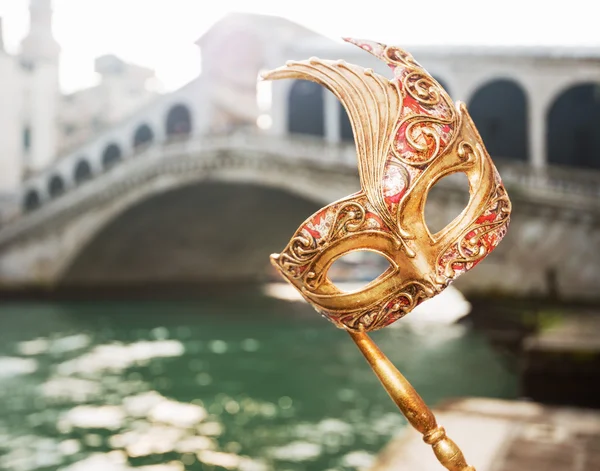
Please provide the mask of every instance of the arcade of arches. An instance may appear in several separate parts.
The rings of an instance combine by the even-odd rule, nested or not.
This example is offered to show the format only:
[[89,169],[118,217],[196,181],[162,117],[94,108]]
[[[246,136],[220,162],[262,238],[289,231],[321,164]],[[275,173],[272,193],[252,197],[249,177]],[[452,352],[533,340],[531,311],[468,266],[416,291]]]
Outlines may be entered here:
[[[167,138],[179,138],[189,136],[192,130],[192,117],[189,108],[182,104],[176,104],[169,109],[164,124]],[[102,152],[101,163],[103,171],[109,170],[123,159],[123,154],[120,146],[114,142],[108,144]],[[132,137],[133,150],[137,150],[151,144],[154,140],[154,133],[151,127],[145,123],[141,123],[136,129]],[[78,186],[93,178],[93,174],[91,165],[86,157],[81,157],[76,163],[73,170],[73,178],[74,186]],[[65,180],[59,175],[53,175],[47,183],[47,193],[50,198],[55,198],[63,194],[68,189]],[[22,210],[31,211],[36,209],[43,203],[38,191],[32,189],[26,193],[22,201]]]
[[[553,101],[546,118],[546,143],[548,163],[574,167],[600,169],[600,88],[600,84],[587,83],[574,86],[564,91]],[[512,80],[498,79],[483,84],[473,95],[468,105],[469,111],[481,134],[487,149],[493,158],[527,161],[531,158],[529,154],[529,120],[528,99],[525,91],[521,85]],[[325,136],[325,104],[323,87],[313,82],[297,80],[291,86],[288,99],[288,129],[289,133]],[[353,141],[352,128],[346,112],[340,102],[339,119],[339,140],[344,141]],[[436,77],[437,81],[447,89],[443,78]]]
[[[550,164],[600,170],[600,83],[581,83],[566,89],[555,98],[549,108],[546,118],[546,138],[547,160]],[[500,79],[483,84],[473,95],[469,105],[469,110],[482,136],[492,158],[525,161],[530,159],[529,151],[528,100],[524,89],[515,81]],[[321,86],[313,82],[298,80],[292,84],[288,99],[288,132],[321,137],[325,136],[325,91]],[[167,138],[177,138],[189,136],[193,130],[190,108],[182,104],[176,104],[169,109],[164,124]],[[116,143],[111,143],[104,149],[101,160],[103,169],[108,170],[123,159],[122,150]],[[153,142],[154,132],[147,124],[141,123],[132,137],[134,149]],[[73,177],[76,186],[92,178],[91,164],[82,157],[75,165]],[[353,141],[352,129],[346,111],[339,103],[339,140]],[[47,192],[52,199],[66,192],[67,186],[61,177],[54,175],[47,183]],[[39,191],[31,190],[24,195],[22,202],[23,210],[30,211],[40,207],[42,200]],[[444,79],[436,77],[439,83],[445,83]]]

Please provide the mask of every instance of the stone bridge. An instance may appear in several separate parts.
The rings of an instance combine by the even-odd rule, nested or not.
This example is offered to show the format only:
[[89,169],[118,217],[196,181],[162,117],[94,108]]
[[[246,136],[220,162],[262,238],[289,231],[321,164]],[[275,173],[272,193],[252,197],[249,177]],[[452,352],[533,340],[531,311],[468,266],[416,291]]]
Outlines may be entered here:
[[[353,145],[329,144],[321,139],[289,136],[281,138],[253,132],[240,132],[228,135],[174,139],[133,154],[84,185],[80,185],[0,229],[0,275],[3,285],[54,287],[152,285],[163,283],[201,283],[207,281],[243,281],[264,279],[268,273],[268,254],[281,249],[302,220],[322,205],[359,189]],[[554,293],[567,297],[595,297],[600,283],[600,197],[597,176],[547,168],[542,172],[519,162],[498,163],[515,208],[509,233],[499,248],[478,267],[477,274],[461,277],[457,282],[464,291],[521,295]],[[462,211],[467,197],[466,181],[448,177],[435,186],[428,199],[427,222],[441,227]]]
[[51,201],[0,231],[0,273],[5,283],[36,284],[72,283],[117,284],[124,282],[155,282],[248,279],[265,272],[269,253],[281,249],[301,221],[324,203],[359,188],[352,149],[330,149],[317,142],[301,142],[291,147],[284,157],[280,152],[282,143],[268,137],[241,135],[208,138],[184,139],[150,147],[90,181]]
[[[301,221],[322,205],[359,189],[350,122],[335,96],[314,83],[300,81],[256,82],[259,71],[283,65],[287,59],[301,59],[316,55],[359,63],[387,76],[386,67],[357,48],[335,42],[280,18],[233,14],[214,26],[197,42],[202,50],[202,74],[188,85],[160,97],[122,122],[99,132],[93,139],[56,157],[45,169],[25,179],[17,196],[22,214],[0,226],[0,284],[5,287],[127,286],[224,280],[258,280],[268,276],[268,254],[281,250]],[[600,134],[596,131],[600,116],[600,51],[596,49],[569,50],[492,48],[428,47],[411,50],[454,98],[465,101],[507,186],[514,206],[510,231],[498,249],[479,266],[476,272],[456,281],[463,290],[516,295],[559,295],[566,298],[600,297]],[[428,198],[427,221],[439,228],[459,214],[467,202],[467,181],[449,177],[435,186]]]

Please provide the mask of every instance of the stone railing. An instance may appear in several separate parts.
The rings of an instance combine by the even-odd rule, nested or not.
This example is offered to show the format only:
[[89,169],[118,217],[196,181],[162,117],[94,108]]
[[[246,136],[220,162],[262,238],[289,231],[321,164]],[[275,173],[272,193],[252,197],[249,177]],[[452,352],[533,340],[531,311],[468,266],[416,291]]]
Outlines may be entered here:
[[214,168],[225,163],[218,156],[222,153],[242,155],[247,162],[265,158],[283,160],[287,162],[296,161],[298,165],[311,164],[321,167],[337,167],[346,171],[356,168],[356,160],[353,147],[342,145],[338,146],[328,145],[323,140],[299,138],[276,138],[267,135],[240,133],[236,134],[174,139],[164,143],[158,143],[127,156],[113,167],[93,179],[71,188],[56,198],[44,200],[40,207],[17,217],[0,229],[0,246],[25,234],[36,227],[84,208],[93,208],[94,204],[123,187],[127,187],[166,171],[171,167],[183,164],[189,167],[199,167],[211,160],[210,165]]
[[[146,175],[160,173],[171,160],[181,158],[201,164],[203,160],[214,159],[214,165],[219,165],[219,160],[213,157],[222,152],[237,153],[249,161],[265,157],[280,159],[287,162],[297,161],[299,165],[310,164],[332,168],[339,167],[341,171],[350,172],[357,167],[354,144],[331,144],[322,139],[299,136],[276,137],[257,133],[234,133],[226,135],[199,136],[155,144],[129,156],[109,170],[53,199],[44,201],[42,206],[31,212],[23,214],[0,229],[0,245],[27,233],[36,226],[79,208],[92,208],[96,199],[111,192],[111,188],[127,185],[134,185]],[[515,188],[521,196],[538,204],[561,207],[565,202],[600,213],[600,172],[587,172],[568,169],[550,168],[538,171],[524,163],[500,160],[496,163],[507,186]]]
[[574,194],[596,198],[600,197],[600,172],[593,170],[574,169],[565,167],[551,166],[540,169],[534,169],[524,162],[519,162],[498,159],[497,165],[504,181],[517,184],[521,187],[531,189],[537,189],[558,194]]

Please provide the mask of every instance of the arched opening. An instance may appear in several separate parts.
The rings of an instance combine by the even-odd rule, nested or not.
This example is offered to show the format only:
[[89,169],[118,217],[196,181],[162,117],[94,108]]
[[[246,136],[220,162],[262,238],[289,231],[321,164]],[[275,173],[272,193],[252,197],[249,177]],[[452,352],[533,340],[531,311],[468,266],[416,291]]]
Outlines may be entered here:
[[74,174],[74,182],[78,185],[86,181],[91,179],[92,175],[91,167],[87,161],[82,159],[77,162],[75,167]]
[[102,157],[102,165],[105,170],[107,170],[111,168],[118,163],[121,159],[121,150],[116,144],[112,143],[113,144],[108,145],[104,151]]
[[296,80],[291,87],[288,102],[288,131],[291,133],[304,134],[318,136],[324,136],[324,97],[323,88],[316,83],[303,80]]
[[53,175],[49,181],[48,186],[48,192],[51,198],[55,198],[63,194],[65,190],[65,186],[63,178],[59,175]]
[[134,135],[133,145],[135,149],[139,148],[141,146],[146,146],[150,144],[154,139],[154,135],[150,127],[146,124],[143,124],[137,128]]
[[41,204],[41,200],[38,191],[32,189],[27,192],[23,201],[23,208],[25,212],[33,211],[38,208]]
[[554,164],[567,165],[584,168],[600,169],[600,84],[582,84],[570,88],[561,94],[554,102],[548,114],[547,131],[547,143],[548,161]]
[[166,123],[166,133],[169,138],[190,136],[192,125],[191,114],[188,108],[185,105],[179,104],[171,108],[168,113]]
[[519,85],[509,80],[496,80],[483,86],[475,93],[470,102],[469,111],[480,133],[489,154],[494,158],[505,158],[526,161],[528,153],[527,124],[527,106],[525,94]]
[[352,127],[347,111],[341,103],[339,103],[340,108],[339,112],[340,124],[340,136],[342,141],[352,142],[354,139]]

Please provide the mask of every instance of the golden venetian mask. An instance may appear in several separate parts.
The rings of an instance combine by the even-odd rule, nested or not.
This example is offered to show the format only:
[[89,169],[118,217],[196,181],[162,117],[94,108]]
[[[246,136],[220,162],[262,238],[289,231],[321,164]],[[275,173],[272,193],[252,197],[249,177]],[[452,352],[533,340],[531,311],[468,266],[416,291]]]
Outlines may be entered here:
[[[344,62],[315,59],[289,62],[286,66],[264,74],[265,79],[295,78],[314,81],[330,89],[343,104],[351,120],[358,157],[361,191],[325,207],[307,219],[296,232],[283,252],[271,257],[273,264],[317,310],[341,328],[364,331],[374,330],[390,324],[405,315],[421,302],[439,293],[461,274],[472,268],[492,251],[504,236],[508,227],[511,205],[498,173],[464,105],[459,102],[456,107],[445,91],[409,54],[399,48],[368,41],[346,39],[388,63],[395,77],[390,80],[370,70]],[[424,220],[424,208],[429,191],[442,177],[461,172],[467,175],[471,199],[460,215],[437,233],[431,233]],[[377,252],[388,260],[391,267],[359,291],[343,292],[328,277],[328,271],[334,261],[348,253],[361,250]]]

